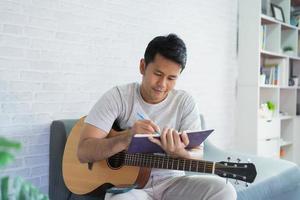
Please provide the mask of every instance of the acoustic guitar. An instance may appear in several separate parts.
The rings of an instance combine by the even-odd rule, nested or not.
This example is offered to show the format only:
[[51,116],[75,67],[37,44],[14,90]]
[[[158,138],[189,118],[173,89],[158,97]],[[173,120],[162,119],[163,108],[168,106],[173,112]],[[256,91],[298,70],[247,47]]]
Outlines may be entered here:
[[255,165],[251,163],[216,162],[200,160],[194,160],[175,158],[163,155],[134,153],[136,154],[127,154],[124,150],[107,159],[93,163],[80,163],[77,157],[77,148],[79,141],[81,128],[83,127],[84,122],[84,118],[81,118],[75,125],[71,131],[66,143],[64,152],[62,165],[65,184],[72,193],[79,194],[90,194],[105,190],[113,186],[130,185],[136,184],[139,188],[143,188],[147,182],[151,172],[151,168],[155,168],[179,170],[204,173],[215,174],[226,178],[230,178],[243,181],[247,183],[252,183],[257,175]]

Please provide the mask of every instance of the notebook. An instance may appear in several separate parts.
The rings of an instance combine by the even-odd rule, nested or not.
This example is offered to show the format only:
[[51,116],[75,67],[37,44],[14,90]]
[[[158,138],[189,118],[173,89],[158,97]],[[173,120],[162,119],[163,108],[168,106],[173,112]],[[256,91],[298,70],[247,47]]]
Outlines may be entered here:
[[[164,150],[158,145],[152,142],[148,139],[149,135],[142,134],[138,134],[133,137],[128,149],[127,153],[131,154],[134,153],[164,153]],[[187,134],[189,138],[189,143],[186,149],[191,149],[196,147],[200,145],[214,130],[215,129],[208,129],[210,130],[205,130],[189,132]],[[160,139],[160,136],[153,136],[156,138]]]

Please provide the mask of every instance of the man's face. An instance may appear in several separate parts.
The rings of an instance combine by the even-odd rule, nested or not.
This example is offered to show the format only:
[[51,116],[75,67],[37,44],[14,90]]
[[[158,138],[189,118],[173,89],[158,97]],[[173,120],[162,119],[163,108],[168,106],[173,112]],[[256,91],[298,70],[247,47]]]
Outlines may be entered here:
[[140,73],[143,75],[141,89],[141,94],[143,98],[147,103],[154,104],[158,103],[164,100],[167,96],[170,91],[175,87],[176,81],[180,74],[181,70],[180,64],[165,58],[159,54],[156,54],[155,58],[154,58],[153,62],[149,63],[146,68],[144,58],[140,62]]

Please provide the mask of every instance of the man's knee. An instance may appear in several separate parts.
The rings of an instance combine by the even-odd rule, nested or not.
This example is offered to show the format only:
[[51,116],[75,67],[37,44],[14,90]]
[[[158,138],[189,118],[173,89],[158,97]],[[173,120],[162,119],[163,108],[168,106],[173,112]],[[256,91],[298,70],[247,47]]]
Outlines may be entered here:
[[215,177],[215,179],[212,184],[213,185],[211,186],[215,188],[215,195],[219,197],[215,199],[230,200],[236,200],[237,196],[236,190],[230,182],[226,183],[226,182],[223,178],[217,177]]
[[148,200],[152,199],[146,192],[141,189],[134,189],[124,193],[118,194],[116,194],[106,193],[105,198],[105,200],[125,200],[123,199],[130,200],[139,200],[143,199],[144,200]]
[[[208,176],[204,178],[205,180],[205,185],[207,185],[207,186],[206,190],[207,194],[205,199],[209,199],[228,200],[236,200],[237,196],[236,191],[232,184],[228,182],[227,184],[225,178],[221,178],[216,176]],[[199,177],[200,179],[204,177]],[[201,188],[198,189],[201,191]]]
[[170,199],[170,197],[173,199],[182,199],[184,198],[189,199],[222,200],[236,200],[236,192],[234,188],[231,183],[226,183],[226,180],[222,178],[215,176],[198,175],[194,176],[189,176],[181,177],[175,182],[171,186],[168,190],[163,199]]

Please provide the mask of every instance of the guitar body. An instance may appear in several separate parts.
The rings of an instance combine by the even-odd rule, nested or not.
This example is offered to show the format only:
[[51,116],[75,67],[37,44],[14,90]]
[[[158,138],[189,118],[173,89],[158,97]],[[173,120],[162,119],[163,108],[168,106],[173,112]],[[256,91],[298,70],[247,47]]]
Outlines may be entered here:
[[76,194],[84,194],[91,193],[96,190],[101,186],[107,183],[114,185],[123,185],[132,184],[136,183],[138,179],[145,178],[150,175],[150,171],[144,168],[137,167],[133,166],[120,166],[115,168],[110,165],[107,160],[105,160],[93,163],[91,169],[89,169],[89,165],[86,163],[80,163],[77,157],[77,149],[80,137],[80,133],[84,123],[84,118],[81,118],[76,124],[71,131],[66,143],[63,158],[62,169],[63,167],[63,177],[66,185],[69,190]]

